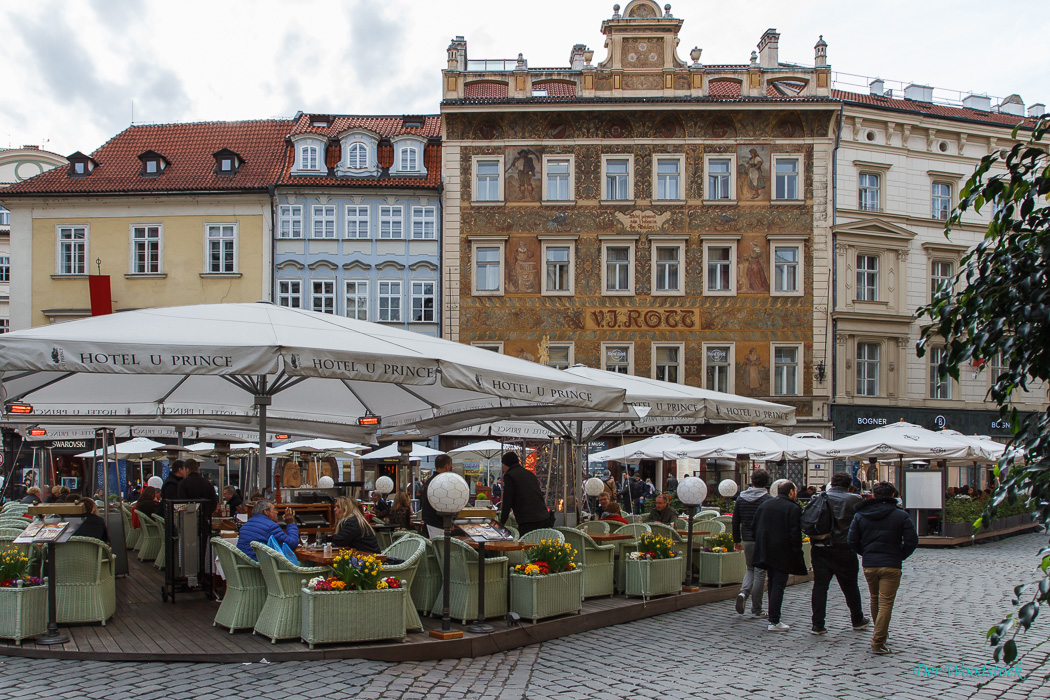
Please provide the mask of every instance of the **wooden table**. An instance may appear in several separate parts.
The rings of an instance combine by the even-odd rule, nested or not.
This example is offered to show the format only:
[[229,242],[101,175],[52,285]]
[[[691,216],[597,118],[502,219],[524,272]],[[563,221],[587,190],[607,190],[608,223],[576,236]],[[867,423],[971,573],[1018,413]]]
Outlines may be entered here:
[[600,543],[612,542],[626,540],[633,540],[637,536],[628,534],[606,533],[588,533],[595,542]]
[[[485,622],[485,551],[501,552],[518,551],[532,548],[537,544],[511,540],[478,541],[465,537],[455,537],[478,550],[478,618],[474,624],[468,627],[468,631],[476,633],[486,633],[494,631],[493,627]],[[508,583],[508,611],[509,609],[509,581]]]
[[[709,530],[698,529],[694,528],[692,531],[692,535],[711,535],[713,531]],[[680,529],[675,531],[680,535],[688,537],[689,535],[689,530],[684,529]]]
[[[337,555],[345,551],[354,551],[333,548],[330,554],[325,555],[323,549],[307,548],[301,546],[295,549],[296,557],[300,560],[323,566],[331,566],[334,559]],[[370,555],[370,554],[358,552],[362,556],[374,556],[378,562],[386,562],[387,558],[385,555],[379,554]]]

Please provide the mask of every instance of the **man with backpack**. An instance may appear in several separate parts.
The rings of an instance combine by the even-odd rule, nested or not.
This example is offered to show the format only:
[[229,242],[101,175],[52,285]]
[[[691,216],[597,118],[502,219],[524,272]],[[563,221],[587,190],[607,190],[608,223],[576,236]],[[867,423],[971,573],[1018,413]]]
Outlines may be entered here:
[[846,601],[854,630],[865,630],[870,624],[870,620],[864,616],[858,583],[859,567],[857,556],[850,548],[847,538],[857,505],[862,501],[860,497],[847,491],[853,478],[843,471],[833,474],[829,490],[813,495],[802,515],[802,532],[810,537],[814,582],[811,595],[812,621],[811,634],[822,635],[828,633],[825,626],[828,591],[832,577],[836,579]]

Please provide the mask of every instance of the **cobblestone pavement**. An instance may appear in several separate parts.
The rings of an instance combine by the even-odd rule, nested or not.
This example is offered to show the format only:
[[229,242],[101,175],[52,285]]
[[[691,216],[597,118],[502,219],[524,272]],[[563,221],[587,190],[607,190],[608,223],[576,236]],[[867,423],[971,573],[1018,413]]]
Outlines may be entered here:
[[[840,592],[834,584],[829,597],[828,635],[808,635],[810,583],[788,588],[783,619],[793,627],[788,633],[766,633],[765,622],[736,615],[731,600],[574,636],[483,658],[395,664],[356,660],[229,665],[86,662],[0,658],[0,698],[18,695],[59,696],[65,699],[208,700],[354,697],[364,700],[424,698],[502,700],[652,698],[675,700],[682,698],[892,698],[899,700],[935,698],[1050,698],[1050,621],[1038,620],[1035,632],[1022,640],[1024,680],[963,677],[961,667],[979,667],[992,661],[983,634],[1007,610],[1012,586],[1034,568],[1036,550],[1047,541],[1045,535],[1028,534],[1000,542],[953,550],[919,550],[907,563],[890,630],[890,645],[900,653],[882,657],[870,655],[870,631],[853,632]],[[866,586],[860,578],[867,611]]]

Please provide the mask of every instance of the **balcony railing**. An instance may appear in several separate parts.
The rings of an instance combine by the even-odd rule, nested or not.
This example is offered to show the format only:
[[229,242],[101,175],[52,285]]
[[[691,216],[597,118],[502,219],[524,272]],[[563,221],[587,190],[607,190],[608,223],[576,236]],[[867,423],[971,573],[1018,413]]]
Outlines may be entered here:
[[513,71],[517,66],[517,59],[480,59],[478,60],[468,60],[466,70],[469,72],[490,72]]

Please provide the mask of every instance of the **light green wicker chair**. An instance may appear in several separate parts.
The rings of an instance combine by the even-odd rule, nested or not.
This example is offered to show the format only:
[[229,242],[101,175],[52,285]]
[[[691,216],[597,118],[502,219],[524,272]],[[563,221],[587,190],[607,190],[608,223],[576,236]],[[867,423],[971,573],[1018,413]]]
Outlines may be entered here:
[[394,576],[403,581],[407,587],[409,594],[404,597],[405,603],[404,607],[405,625],[406,630],[423,630],[423,626],[410,596],[418,569],[425,556],[426,550],[426,543],[420,538],[401,538],[382,551],[384,555],[396,557],[405,561],[401,564],[382,566],[382,577]]
[[722,523],[725,529],[731,529],[732,525],[732,515],[720,515],[712,519],[716,522]]
[[441,567],[434,544],[428,539],[416,533],[410,533],[398,540],[417,539],[424,543],[424,552],[416,572],[410,591],[413,605],[418,612],[430,615],[435,605],[435,600],[441,591],[442,579]]
[[563,534],[565,541],[572,545],[576,551],[575,562],[583,571],[583,594],[585,598],[600,596],[612,596],[614,592],[615,557],[616,547],[612,544],[598,545],[591,537],[589,533],[572,528],[560,527],[559,531]]
[[326,567],[302,567],[291,564],[282,554],[259,542],[252,542],[251,545],[257,556],[266,588],[267,596],[252,632],[270,638],[272,643],[276,643],[279,639],[301,638],[301,625],[302,615],[300,590],[303,581],[321,575],[327,575],[332,571]]
[[[544,540],[553,539],[564,543],[564,536],[558,530],[551,528],[540,528],[515,538],[522,542],[537,544]],[[527,549],[507,552],[508,565],[512,567],[524,563],[528,560]]]
[[589,533],[606,534],[609,532],[609,521],[593,520],[580,523],[578,530]]
[[116,596],[114,571],[115,559],[108,544],[90,537],[71,536],[65,543],[55,545],[55,573],[58,623],[101,622],[104,626],[107,620],[114,615],[116,608]]
[[504,528],[515,538],[513,539],[518,539],[520,536],[519,530],[514,526],[509,523]]
[[155,568],[159,570],[164,570],[166,563],[166,549],[165,522],[163,517],[159,516],[154,516],[154,520],[157,524],[159,529],[159,545],[156,557],[154,563]]
[[0,537],[11,537],[12,539],[22,534],[24,528],[0,526]]
[[694,523],[694,530],[710,531],[709,535],[713,535],[720,534],[726,531],[726,526],[721,521],[714,519],[707,520]]
[[657,534],[669,538],[677,545],[684,545],[686,537],[678,534],[675,528],[662,523],[654,522],[648,523],[653,534]]
[[719,516],[721,514],[717,511],[711,510],[702,510],[694,516],[694,522],[701,521],[705,521]]
[[141,536],[141,532],[133,528],[131,522],[131,511],[127,508],[121,508],[121,514],[124,526],[125,548],[128,551],[135,549]]
[[615,562],[615,571],[616,589],[622,592],[625,588],[626,583],[624,562],[628,552],[634,551],[636,543],[636,539],[639,535],[652,532],[649,525],[644,523],[633,523],[626,525],[622,525],[616,532],[616,534],[628,534],[634,536],[629,540],[618,540],[613,543],[618,549],[618,556]]
[[646,516],[642,514],[625,514],[621,513],[623,516],[630,524],[643,522]]
[[245,554],[233,544],[219,537],[210,540],[226,579],[226,592],[213,622],[213,626],[220,625],[229,629],[231,634],[240,629],[254,629],[267,597],[267,590],[260,565]]
[[5,504],[0,512],[5,515],[10,514],[24,514],[28,512],[29,504],[26,504],[18,502],[9,502]]
[[[450,604],[451,617],[460,620],[465,623],[478,618],[478,553],[467,544],[456,539],[451,539]],[[508,566],[506,557],[485,558],[485,603],[484,618],[505,616],[507,608]],[[442,536],[433,540],[439,562],[443,563],[445,540]],[[439,591],[435,599],[432,614],[441,616],[443,604],[443,591]]]
[[139,545],[139,552],[138,557],[140,561],[154,561],[157,555],[161,545],[163,526],[163,521],[153,516],[143,513],[139,513],[138,516],[142,533]]

